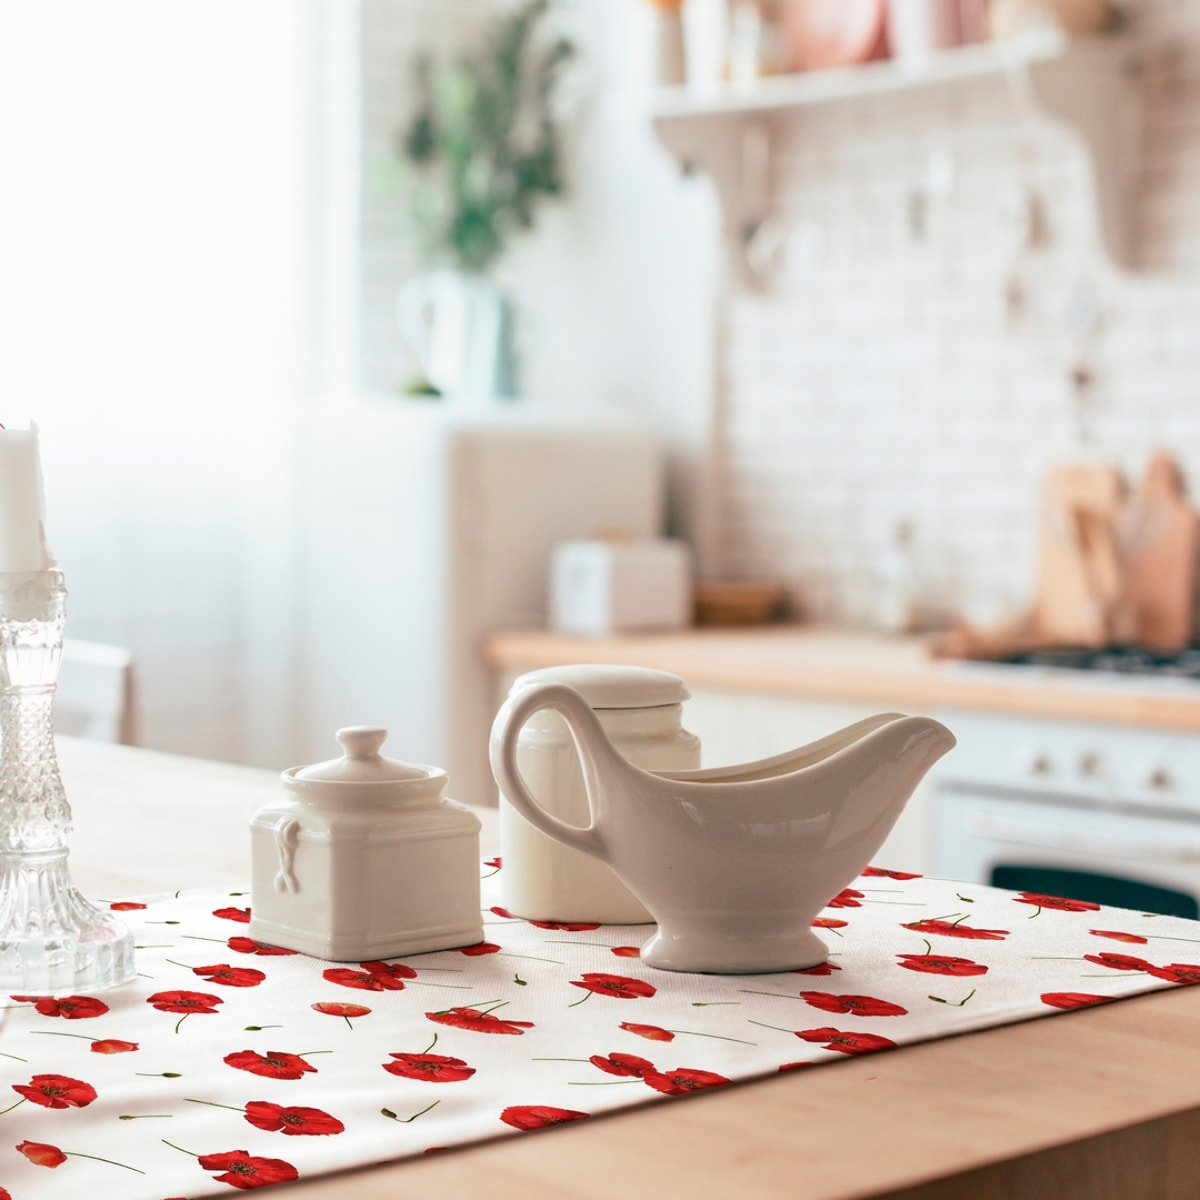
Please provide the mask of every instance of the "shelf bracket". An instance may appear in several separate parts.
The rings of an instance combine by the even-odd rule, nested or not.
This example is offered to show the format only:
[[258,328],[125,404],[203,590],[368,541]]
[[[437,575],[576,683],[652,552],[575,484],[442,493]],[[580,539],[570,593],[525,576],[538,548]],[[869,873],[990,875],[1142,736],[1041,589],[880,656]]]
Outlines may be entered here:
[[752,266],[746,250],[772,211],[771,182],[772,148],[769,123],[760,115],[731,113],[654,121],[660,141],[678,158],[686,174],[702,168],[714,182],[736,277],[743,286],[762,291],[768,280]]
[[1073,130],[1081,141],[1089,163],[1097,231],[1101,242],[1113,264],[1128,271],[1136,267],[1132,231],[1133,202],[1139,175],[1142,113],[1140,89],[1135,85],[1136,63],[1128,58],[1119,64],[1075,49],[1057,62],[1030,62],[1022,73],[1026,97],[1042,115]]

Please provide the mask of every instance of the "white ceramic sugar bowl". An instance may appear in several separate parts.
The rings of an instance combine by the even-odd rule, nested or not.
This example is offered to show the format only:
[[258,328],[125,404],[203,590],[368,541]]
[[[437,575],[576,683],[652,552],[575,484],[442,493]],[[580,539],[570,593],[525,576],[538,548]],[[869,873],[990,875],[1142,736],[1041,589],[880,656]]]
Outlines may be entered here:
[[251,820],[252,876],[252,917],[248,933],[258,940],[333,961],[365,961],[475,944],[483,940],[480,906],[479,818],[443,795],[447,775],[439,768],[398,762],[378,753],[388,733],[382,728],[362,726],[339,730],[336,737],[346,753],[342,758],[282,772],[286,797],[259,810]]
[[[627,761],[648,771],[690,770],[700,767],[700,741],[681,726],[682,703],[690,694],[682,679],[670,673],[641,667],[610,665],[577,665],[532,671],[517,678],[509,691],[509,702],[529,688],[548,683],[564,683],[576,689],[591,706],[609,739]],[[624,924],[652,922],[654,918],[605,863],[551,839],[532,827],[500,794],[499,825],[503,870],[500,876],[505,907],[512,914],[534,920],[587,921]],[[574,826],[589,827],[591,814],[578,755],[567,725],[558,713],[547,709],[535,713],[520,730],[515,762],[530,791],[547,811]],[[494,744],[500,734],[499,721],[491,736]]]

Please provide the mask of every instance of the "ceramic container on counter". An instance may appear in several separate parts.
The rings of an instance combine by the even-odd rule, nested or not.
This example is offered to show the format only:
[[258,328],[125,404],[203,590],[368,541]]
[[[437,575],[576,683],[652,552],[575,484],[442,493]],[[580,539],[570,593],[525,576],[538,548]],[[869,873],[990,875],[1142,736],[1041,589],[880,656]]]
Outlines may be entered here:
[[[644,923],[654,918],[606,864],[535,829],[508,801],[508,787],[501,782],[499,825],[503,870],[501,876],[504,905],[512,914],[534,920]],[[509,702],[550,683],[570,684],[590,707],[605,735],[625,758],[648,771],[692,770],[700,765],[700,741],[681,727],[682,704],[690,694],[680,677],[652,669],[611,665],[579,665],[534,671],[519,677],[512,685]],[[529,709],[529,720],[509,729],[516,770],[541,807],[569,826],[586,829],[597,815],[590,808],[579,757],[566,722],[556,711]],[[493,753],[499,727],[493,728]]]
[[[720,973],[756,973],[810,968],[824,961],[829,951],[810,927],[818,912],[871,862],[922,776],[956,742],[951,732],[932,719],[887,713],[860,722],[798,750],[740,766],[697,771],[651,773],[631,764],[609,737],[592,705],[573,688],[552,682],[520,691],[509,699],[496,718],[492,743],[492,769],[512,806],[540,831],[614,869],[658,921],[658,930],[642,949],[641,961],[660,969]],[[588,829],[564,822],[541,805],[519,772],[521,730],[545,710],[559,714],[574,734],[585,769],[592,819]]]
[[439,768],[399,762],[380,755],[387,730],[364,726],[340,729],[336,736],[346,753],[339,759],[282,772],[284,798],[259,810],[251,820],[253,913],[248,933],[257,940],[335,961],[366,961],[475,944],[483,940],[480,901],[479,818],[468,809],[443,796],[447,775]]

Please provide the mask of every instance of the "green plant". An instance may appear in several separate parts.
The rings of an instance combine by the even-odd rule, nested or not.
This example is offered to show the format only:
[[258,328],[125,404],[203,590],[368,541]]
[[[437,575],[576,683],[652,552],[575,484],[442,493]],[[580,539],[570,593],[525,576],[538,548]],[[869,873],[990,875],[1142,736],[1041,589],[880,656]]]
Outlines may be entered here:
[[502,254],[514,232],[531,227],[539,197],[557,195],[563,190],[559,142],[552,111],[552,98],[562,70],[575,53],[573,44],[562,36],[536,41],[537,27],[548,11],[551,0],[530,0],[491,25],[479,49],[462,57],[454,66],[436,69],[427,55],[415,62],[417,109],[401,140],[401,154],[408,164],[412,214],[428,258],[471,271],[484,271]]

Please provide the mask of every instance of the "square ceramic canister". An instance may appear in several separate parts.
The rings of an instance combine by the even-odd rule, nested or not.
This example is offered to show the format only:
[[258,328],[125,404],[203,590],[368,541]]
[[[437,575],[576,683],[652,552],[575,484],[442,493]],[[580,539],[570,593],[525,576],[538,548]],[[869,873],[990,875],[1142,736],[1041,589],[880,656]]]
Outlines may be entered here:
[[252,819],[252,916],[248,933],[257,940],[334,961],[366,961],[477,944],[483,940],[480,896],[479,819],[472,811],[443,796],[447,776],[440,768],[403,763],[380,755],[387,730],[364,726],[340,729],[336,737],[346,753],[339,759],[282,772],[285,797],[259,810]]
[[[564,683],[578,691],[592,708],[613,745],[632,764],[648,771],[681,771],[700,767],[700,740],[681,726],[682,703],[691,695],[681,678],[668,672],[633,666],[585,664],[534,670],[515,679],[508,696],[545,683]],[[555,841],[533,828],[500,794],[499,827],[503,871],[500,875],[505,909],[525,919],[630,924],[653,922],[653,917],[605,863]],[[566,723],[558,713],[545,709],[531,717],[519,734],[516,753],[517,768],[538,803],[555,817],[584,829],[591,824],[591,813],[579,758]]]

